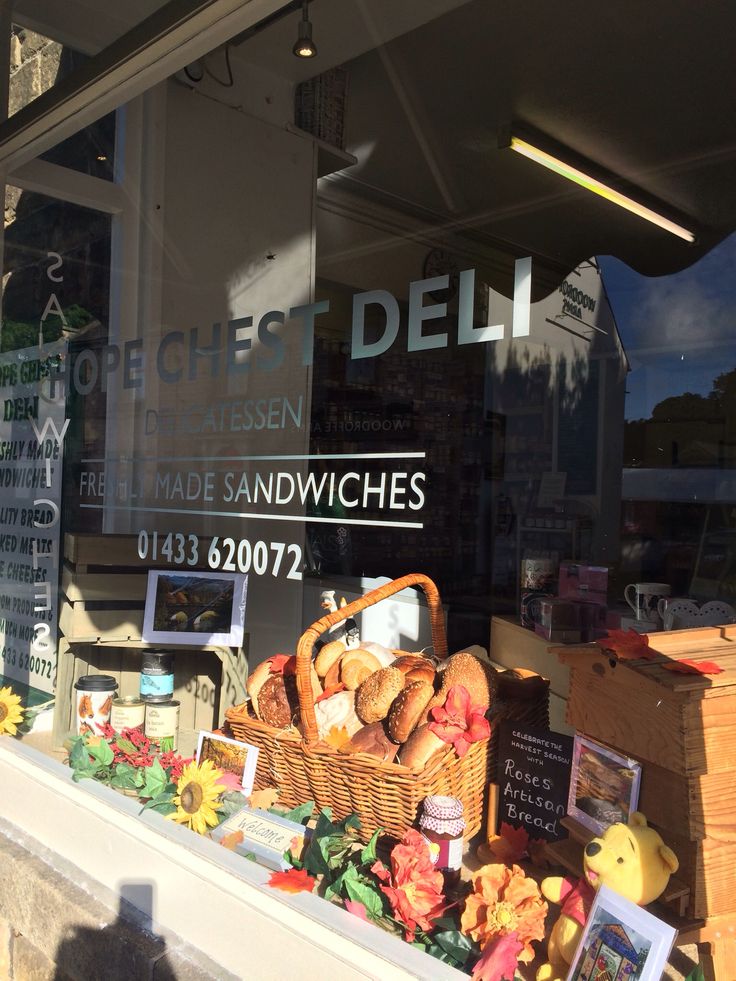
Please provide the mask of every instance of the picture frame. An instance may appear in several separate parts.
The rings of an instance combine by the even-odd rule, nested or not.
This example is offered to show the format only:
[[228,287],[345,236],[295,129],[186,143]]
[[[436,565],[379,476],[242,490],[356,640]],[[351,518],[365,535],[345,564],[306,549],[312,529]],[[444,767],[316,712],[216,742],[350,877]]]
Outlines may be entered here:
[[574,738],[571,774],[568,798],[568,815],[599,836],[611,825],[618,822],[628,823],[630,814],[637,809],[641,775],[641,764],[634,759],[627,757],[596,741],[577,733]]
[[601,886],[596,895],[567,977],[567,981],[595,981],[600,978],[629,979],[634,977],[638,981],[659,981],[677,936],[677,930],[607,887]]
[[195,760],[198,765],[208,759],[225,774],[230,774],[237,779],[238,787],[246,797],[252,794],[259,751],[258,747],[208,731],[202,730],[199,734]]
[[193,571],[188,573],[165,570],[149,570],[142,634],[143,641],[156,644],[218,645],[239,647],[243,644],[247,591],[247,576],[239,573]]

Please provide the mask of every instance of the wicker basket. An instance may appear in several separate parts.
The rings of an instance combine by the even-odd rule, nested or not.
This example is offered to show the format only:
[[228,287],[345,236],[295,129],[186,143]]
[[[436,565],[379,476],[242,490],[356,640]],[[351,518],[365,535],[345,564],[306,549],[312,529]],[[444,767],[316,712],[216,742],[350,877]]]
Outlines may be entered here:
[[490,745],[490,755],[492,774],[496,773],[498,759],[499,723],[515,723],[525,728],[549,729],[549,680],[532,671],[524,669],[502,671],[498,676],[498,691],[489,715],[492,726]]
[[248,710],[248,703],[227,710],[226,718],[236,738],[256,746],[260,749],[255,782],[257,788],[272,786],[279,788],[279,802],[291,807],[313,799],[319,808],[329,806],[338,820],[355,811],[361,819],[361,835],[365,841],[379,827],[399,839],[415,821],[421,804],[425,796],[437,794],[457,797],[464,802],[466,824],[465,837],[469,838],[481,829],[485,792],[490,776],[490,740],[474,743],[463,758],[459,758],[452,747],[437,752],[422,770],[413,770],[399,764],[380,761],[366,754],[341,754],[319,740],[310,677],[310,668],[314,644],[318,637],[333,625],[411,586],[420,585],[426,595],[435,654],[443,659],[448,654],[443,613],[437,588],[429,578],[420,574],[412,574],[393,581],[317,621],[301,636],[297,650],[297,680],[303,736],[291,731],[278,730],[252,717]]

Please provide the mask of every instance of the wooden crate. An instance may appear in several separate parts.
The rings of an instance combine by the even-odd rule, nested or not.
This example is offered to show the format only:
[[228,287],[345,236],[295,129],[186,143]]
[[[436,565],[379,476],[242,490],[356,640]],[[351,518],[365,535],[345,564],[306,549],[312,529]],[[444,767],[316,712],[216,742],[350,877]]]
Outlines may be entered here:
[[[639,807],[677,853],[681,863],[680,877],[691,888],[689,915],[701,917],[736,913],[736,896],[733,890],[733,871],[736,863],[736,628],[716,627],[649,635],[650,648],[659,655],[652,660],[614,661],[595,645],[557,647],[552,650],[571,671],[567,719],[576,729],[642,762],[642,779]],[[696,675],[676,673],[664,668],[668,662],[684,658],[716,661],[723,670],[719,675]]]
[[[141,653],[147,647],[162,648],[162,644],[150,645],[141,640],[149,564],[138,558],[136,536],[65,535],[65,539],[65,563],[62,575],[59,646],[53,735],[55,746],[61,746],[74,727],[74,682],[85,673],[106,673],[117,677],[120,695],[139,694]],[[191,753],[191,743],[197,730],[216,727],[228,708],[243,701],[246,696],[245,684],[248,672],[246,639],[241,649],[209,645],[202,646],[166,644],[166,649],[174,653],[175,698],[180,701],[180,729],[183,749]]]

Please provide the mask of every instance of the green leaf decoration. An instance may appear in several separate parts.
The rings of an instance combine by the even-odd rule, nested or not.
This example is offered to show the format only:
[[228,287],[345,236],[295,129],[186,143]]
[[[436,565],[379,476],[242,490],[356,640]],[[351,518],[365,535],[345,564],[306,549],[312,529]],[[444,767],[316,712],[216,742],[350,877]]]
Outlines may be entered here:
[[70,766],[74,769],[86,769],[89,765],[89,755],[82,737],[77,737],[74,741],[69,755]]
[[118,736],[115,741],[117,746],[125,755],[134,755],[137,751],[135,745],[131,741]]
[[220,798],[220,808],[217,815],[223,820],[242,810],[246,803],[244,795],[238,791],[232,791],[223,794]]
[[174,751],[174,737],[172,736],[161,737],[160,744],[160,751],[163,753],[170,752]]
[[474,950],[473,944],[469,937],[462,933],[457,929],[441,931],[433,933],[433,941],[438,945],[458,963],[464,965],[470,955]]
[[110,782],[112,786],[122,789],[135,789],[143,785],[143,776],[137,768],[125,763],[119,763],[116,766],[111,777]]
[[92,744],[87,746],[87,752],[98,761],[101,766],[108,766],[114,761],[114,753],[110,746],[105,740],[101,740],[98,744]]
[[384,909],[382,895],[378,890],[377,886],[368,883],[362,879],[347,879],[345,882],[345,888],[349,899],[362,903],[364,906],[369,919],[376,919],[382,915]]
[[347,866],[341,874],[337,876],[333,882],[326,889],[324,898],[328,899],[341,894],[347,880],[356,880],[359,876],[358,867],[351,862]]
[[143,788],[143,795],[154,799],[163,793],[169,782],[168,776],[157,758],[155,758],[152,765],[146,768],[145,775],[145,780]]
[[164,816],[177,812],[177,807],[172,803],[161,802],[160,804],[154,805],[151,809]]
[[[161,805],[168,804],[172,802],[173,795],[167,792],[163,792],[157,796],[147,801],[142,810],[144,811],[150,809],[159,810]],[[176,810],[175,805],[172,810]]]
[[382,833],[382,829],[377,829],[373,834],[369,842],[364,847],[361,852],[361,863],[364,864],[368,863],[373,864],[377,858],[376,846],[378,837]]
[[270,812],[291,821],[305,825],[308,823],[312,816],[316,805],[314,801],[309,801],[300,805],[285,813],[275,808],[269,808]]
[[684,981],[705,981],[704,973],[702,967],[699,965],[694,968],[694,969],[687,977]]
[[443,962],[455,967],[459,967],[460,963],[438,944],[430,944],[427,948],[422,945],[414,944],[417,946],[422,946],[423,950],[430,955]]

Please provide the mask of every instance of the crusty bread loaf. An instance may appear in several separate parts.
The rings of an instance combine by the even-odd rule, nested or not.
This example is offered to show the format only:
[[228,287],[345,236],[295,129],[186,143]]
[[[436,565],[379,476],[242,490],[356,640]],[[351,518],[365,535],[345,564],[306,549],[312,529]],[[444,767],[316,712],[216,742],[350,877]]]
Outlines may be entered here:
[[315,668],[317,673],[320,678],[324,678],[332,666],[341,656],[346,650],[346,646],[344,642],[340,640],[335,640],[325,644],[318,653],[314,663]]
[[393,667],[386,667],[372,674],[360,687],[357,691],[356,700],[356,711],[359,717],[367,724],[385,719],[388,714],[394,700],[404,686],[404,677],[400,671]]
[[440,676],[441,686],[437,696],[433,701],[431,706],[444,704],[450,688],[456,685],[462,685],[469,691],[471,704],[485,710],[492,704],[497,690],[497,672],[489,663],[466,652],[455,653],[448,661]]
[[288,728],[297,716],[299,707],[296,680],[294,675],[271,674],[262,685],[258,694],[258,706],[259,716],[263,722],[275,728],[282,729]]
[[448,745],[431,731],[428,724],[424,724],[415,729],[405,744],[399,749],[399,762],[412,769],[423,769],[434,754],[443,749],[447,749]]
[[362,727],[356,732],[348,742],[341,747],[340,752],[348,754],[360,752],[367,754],[385,762],[391,762],[395,757],[399,747],[389,739],[386,733],[384,723],[379,721]]
[[258,702],[258,694],[265,681],[270,677],[270,660],[266,660],[257,665],[249,675],[246,684],[246,689],[251,699],[251,704],[256,717],[260,718]]
[[420,680],[408,683],[398,695],[393,702],[388,718],[388,729],[391,739],[397,743],[402,743],[407,740],[422,716],[428,704],[434,695],[434,690],[432,685]]

